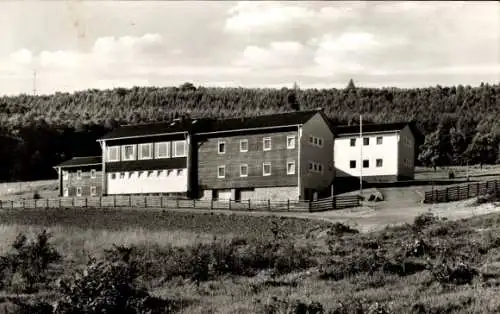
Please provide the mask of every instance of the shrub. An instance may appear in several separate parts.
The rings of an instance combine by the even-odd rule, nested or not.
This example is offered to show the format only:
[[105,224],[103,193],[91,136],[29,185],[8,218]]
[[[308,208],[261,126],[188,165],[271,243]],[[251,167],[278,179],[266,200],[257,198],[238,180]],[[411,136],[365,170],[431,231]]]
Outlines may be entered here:
[[431,268],[431,272],[435,280],[443,284],[453,284],[457,285],[470,284],[474,278],[480,273],[468,264],[463,262],[455,263],[451,264],[444,261],[439,261]]
[[449,170],[448,173],[448,179],[455,179],[455,172],[453,170]]
[[419,215],[414,219],[413,226],[414,231],[418,231],[417,232],[421,231],[427,227],[438,222],[439,218],[432,213],[428,212]]
[[12,245],[13,251],[0,259],[0,269],[2,276],[2,286],[14,288],[15,292],[27,292],[25,293],[35,292],[42,287],[51,283],[52,279],[56,277],[58,272],[53,266],[61,262],[62,257],[49,242],[50,234],[44,230],[36,236],[35,239],[30,240],[23,234],[18,235]]
[[136,280],[138,272],[134,264],[123,261],[109,262],[111,261],[102,261],[98,262],[92,261],[87,267],[83,273],[76,275],[74,280],[70,284],[62,280],[60,288],[62,296],[55,306],[55,313],[150,313],[171,313],[181,308],[177,302],[165,300],[151,296],[146,289],[138,287]]
[[41,198],[40,194],[38,193],[40,192],[34,192],[33,197],[34,200],[37,200]]

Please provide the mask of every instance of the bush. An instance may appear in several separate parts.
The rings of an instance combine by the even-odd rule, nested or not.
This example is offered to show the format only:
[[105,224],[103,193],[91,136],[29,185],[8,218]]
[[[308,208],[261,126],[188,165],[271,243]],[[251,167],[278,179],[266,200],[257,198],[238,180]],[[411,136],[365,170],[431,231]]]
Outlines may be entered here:
[[418,231],[417,232],[421,231],[427,227],[436,223],[439,222],[439,218],[432,213],[429,212],[418,215],[414,220],[413,227],[414,231]]
[[41,198],[40,194],[38,192],[34,192],[33,197],[34,200],[37,200]]
[[431,272],[435,280],[443,284],[453,284],[457,285],[470,284],[474,278],[480,273],[468,264],[463,262],[455,263],[451,264],[443,261],[437,263],[431,268]]
[[23,234],[19,234],[11,247],[15,250],[0,259],[0,269],[2,277],[2,287],[7,287],[14,288],[15,292],[23,292],[30,293],[38,291],[41,288],[49,285],[58,274],[58,270],[52,267],[61,262],[62,257],[49,242],[51,235],[44,230],[35,237],[35,239],[30,240]]
[[56,304],[54,313],[157,313],[170,313],[178,310],[180,307],[177,302],[165,300],[151,296],[146,289],[138,287],[136,280],[138,271],[133,263],[128,263],[124,261],[117,261],[115,262],[103,261],[98,262],[92,261],[82,274],[77,274],[71,283],[62,281],[60,288],[62,296],[60,300]]
[[451,179],[455,179],[455,172],[453,170],[449,170],[448,173],[448,177],[451,181]]

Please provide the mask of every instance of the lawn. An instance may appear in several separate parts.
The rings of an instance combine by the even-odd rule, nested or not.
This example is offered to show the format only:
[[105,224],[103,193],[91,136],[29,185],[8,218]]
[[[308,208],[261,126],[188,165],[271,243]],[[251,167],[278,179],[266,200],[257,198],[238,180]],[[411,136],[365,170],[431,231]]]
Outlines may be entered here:
[[[115,260],[123,254],[123,249],[113,249],[113,244],[133,248],[126,261],[138,267],[136,284],[147,288],[151,294],[177,304],[175,313],[291,313],[302,313],[297,308],[309,308],[309,313],[499,313],[500,303],[497,298],[500,282],[500,214],[483,215],[457,221],[445,220],[431,214],[421,215],[404,225],[384,228],[374,232],[360,233],[348,226],[313,220],[281,217],[205,214],[194,214],[182,212],[146,212],[137,210],[86,210],[69,209],[65,210],[0,211],[0,235],[4,240],[0,249],[0,256],[7,256],[13,252],[11,245],[19,232],[32,236],[47,228],[52,235],[49,242],[63,256],[48,282],[35,295],[53,292],[52,298],[57,298],[56,280],[85,267],[92,256],[100,260]],[[9,273],[1,279],[3,294],[21,293],[25,283],[17,274],[9,282]],[[106,278],[86,276],[101,282],[114,282],[108,271]],[[6,301],[3,305],[13,310],[14,305]]]

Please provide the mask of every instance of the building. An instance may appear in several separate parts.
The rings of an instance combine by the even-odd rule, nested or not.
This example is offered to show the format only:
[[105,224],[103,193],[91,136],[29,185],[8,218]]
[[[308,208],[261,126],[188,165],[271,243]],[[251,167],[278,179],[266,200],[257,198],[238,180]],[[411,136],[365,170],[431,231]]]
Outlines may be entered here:
[[88,157],[75,157],[60,164],[54,167],[58,171],[59,187],[59,196],[97,196],[102,194],[102,161],[101,156],[90,156]]
[[420,134],[413,123],[388,123],[384,124],[367,124],[362,126],[362,138],[360,138],[360,126],[338,126],[335,132],[336,136],[335,141],[334,154],[336,173],[336,177],[339,183],[351,181],[354,179],[359,182],[360,175],[366,183],[391,182],[414,179],[414,175],[416,151],[416,141]]
[[182,196],[195,199],[270,200],[306,200],[330,196],[335,192],[333,188],[345,180],[354,179],[358,182],[362,173],[364,181],[376,182],[414,179],[415,144],[416,130],[412,123],[370,124],[363,126],[363,143],[359,143],[359,130],[357,126],[341,126],[334,128],[321,109],[249,117],[226,119],[177,119],[171,122],[120,126],[98,140],[102,149],[102,156],[74,158],[57,166],[59,174],[61,196],[155,194]]

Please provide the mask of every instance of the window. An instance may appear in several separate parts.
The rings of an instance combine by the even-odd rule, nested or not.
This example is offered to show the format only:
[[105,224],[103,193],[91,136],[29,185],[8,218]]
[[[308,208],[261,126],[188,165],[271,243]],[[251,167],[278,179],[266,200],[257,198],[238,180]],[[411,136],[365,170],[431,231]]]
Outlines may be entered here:
[[288,161],[287,164],[287,175],[291,175],[295,174],[295,161]]
[[350,168],[352,169],[356,168],[356,160],[351,160],[350,163]]
[[144,144],[139,144],[139,159],[143,159],[141,160],[148,159],[152,159],[152,144],[150,143],[146,143]]
[[161,177],[161,176],[163,172],[163,170],[157,170],[157,177]]
[[182,176],[184,174],[184,170],[182,169],[177,169],[177,176]]
[[241,140],[240,141],[240,152],[247,152],[248,150],[248,141],[247,139],[243,139]]
[[116,178],[116,173],[111,173],[110,177],[111,175],[111,180],[115,180]]
[[155,157],[158,158],[170,158],[170,146],[171,148],[170,142],[157,142],[159,143],[155,143]]
[[135,145],[126,145],[122,147],[122,160],[134,160],[135,158]]
[[322,138],[318,138],[318,147],[323,147],[323,139]]
[[318,172],[322,173],[323,171],[323,165],[322,164],[318,164]]
[[376,143],[377,145],[381,145],[383,142],[383,138],[380,136],[376,138]]
[[92,178],[96,178],[96,170],[95,169],[91,169],[90,173],[91,177]]
[[135,172],[129,172],[128,175],[129,180],[133,175]]
[[363,168],[369,168],[369,160],[363,160]]
[[271,163],[267,162],[268,163],[263,163],[263,176],[270,176],[271,174]]
[[82,179],[82,172],[83,171],[79,170],[77,172],[77,179],[80,180]]
[[295,136],[287,136],[287,149],[294,149],[295,147]]
[[111,147],[107,147],[107,160],[111,162],[114,161],[119,161],[119,146],[109,146]]
[[69,178],[69,174],[68,171],[62,171],[63,180],[67,180]]
[[367,137],[363,138],[363,144],[364,146],[368,146],[369,144],[369,138],[365,138]]
[[376,159],[376,167],[382,167],[383,165],[383,160],[381,159]]
[[318,170],[318,166],[317,163],[313,163],[313,167],[314,171],[317,171]]
[[356,139],[355,138],[351,138],[350,141],[350,146],[352,147],[356,146]]
[[121,172],[120,175],[120,179],[124,179],[125,177],[125,172]]
[[318,138],[314,137],[313,138],[313,143],[314,145],[318,145]]
[[90,188],[90,192],[91,196],[96,196],[97,194],[96,186],[91,186]]
[[65,197],[69,196],[69,189],[68,188],[64,188],[64,196],[67,196]]
[[308,166],[308,169],[311,171],[313,168],[313,164],[311,161]]
[[219,141],[218,144],[218,153],[220,154],[224,154],[226,150],[225,149],[225,141]]
[[309,143],[312,144],[313,144],[314,140],[314,137],[313,136],[309,136]]
[[82,188],[81,187],[77,187],[76,190],[76,195],[78,196],[82,196]]
[[271,150],[271,138],[269,137],[267,137],[263,139],[263,149],[264,151],[268,151]]
[[220,178],[224,178],[225,176],[225,167],[224,165],[222,166],[218,166],[217,171],[217,177]]
[[184,140],[182,141],[177,141],[173,142],[174,150],[173,158],[174,157],[186,157],[186,141]]
[[173,170],[172,169],[168,169],[167,172],[167,177],[171,175],[173,172]]
[[240,177],[247,177],[248,175],[248,165],[246,164],[241,164],[240,167]]

